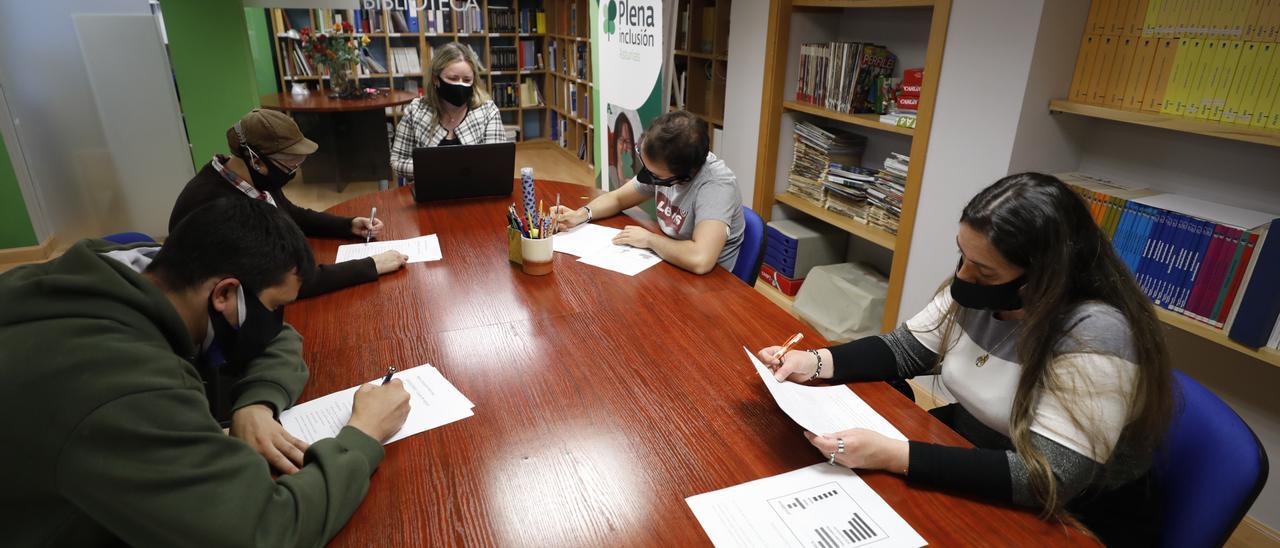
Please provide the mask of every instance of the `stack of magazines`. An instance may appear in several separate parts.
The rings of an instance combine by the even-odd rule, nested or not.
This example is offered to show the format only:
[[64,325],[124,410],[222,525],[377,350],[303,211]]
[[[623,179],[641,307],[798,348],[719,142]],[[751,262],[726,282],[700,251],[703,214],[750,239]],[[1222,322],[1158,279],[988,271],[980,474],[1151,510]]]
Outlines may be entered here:
[[910,158],[904,154],[892,153],[884,162],[884,168],[877,172],[874,183],[867,187],[867,223],[893,234],[897,233]]
[[794,153],[787,192],[797,195],[824,208],[827,200],[827,192],[824,185],[827,181],[830,164],[854,166],[859,165],[866,146],[866,137],[839,130],[822,128],[808,122],[797,121],[794,128]]
[[828,167],[824,188],[827,190],[826,210],[867,223],[867,188],[876,182],[877,171],[859,166],[847,166],[832,162]]

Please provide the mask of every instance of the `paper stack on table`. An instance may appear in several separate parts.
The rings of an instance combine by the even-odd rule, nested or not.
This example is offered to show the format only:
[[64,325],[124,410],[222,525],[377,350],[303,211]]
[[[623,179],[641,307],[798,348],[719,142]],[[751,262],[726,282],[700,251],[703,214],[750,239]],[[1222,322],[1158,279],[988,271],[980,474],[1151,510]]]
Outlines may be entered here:
[[[474,404],[462,394],[435,368],[428,364],[396,372],[393,378],[401,380],[410,396],[410,410],[403,427],[383,444],[388,444],[418,433],[472,416]],[[289,433],[309,443],[337,435],[350,418],[357,386],[302,403],[280,413],[280,422]],[[376,385],[382,382],[379,378],[372,381]]]
[[856,428],[865,428],[894,439],[906,441],[906,437],[846,386],[808,386],[791,382],[778,382],[771,371],[744,347],[744,351],[752,362],[767,388],[783,411],[799,425],[810,432],[821,435]]
[[339,246],[335,262],[339,263],[347,261],[363,259],[387,251],[396,250],[408,256],[408,263],[442,260],[442,255],[437,235],[432,234],[415,238],[400,240],[376,241],[368,243],[347,244]]
[[621,230],[589,223],[585,223],[574,228],[555,235],[553,245],[555,251],[580,257],[579,262],[633,276],[660,262],[661,258],[651,251],[630,246],[613,244],[612,240]]
[[833,548],[869,545],[916,548],[926,545],[926,541],[851,469],[822,463],[790,472],[687,498],[686,502],[714,545],[718,547],[773,547],[784,546]]

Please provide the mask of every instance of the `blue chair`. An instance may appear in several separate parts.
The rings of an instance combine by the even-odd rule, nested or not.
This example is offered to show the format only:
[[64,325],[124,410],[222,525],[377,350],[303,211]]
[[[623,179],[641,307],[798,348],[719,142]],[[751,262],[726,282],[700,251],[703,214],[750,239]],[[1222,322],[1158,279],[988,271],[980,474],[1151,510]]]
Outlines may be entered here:
[[1163,501],[1162,546],[1222,546],[1243,518],[1266,482],[1269,470],[1269,462],[1265,450],[1252,430],[1229,406],[1196,381],[1181,372],[1174,371],[1175,408],[1168,435],[1154,462],[1154,478]]
[[124,232],[105,236],[101,239],[120,245],[125,245],[139,243],[156,243],[154,239],[144,233],[136,232]]
[[753,287],[758,276],[765,253],[766,241],[764,224],[760,216],[746,205],[742,209],[745,227],[738,257],[731,273],[747,284]]

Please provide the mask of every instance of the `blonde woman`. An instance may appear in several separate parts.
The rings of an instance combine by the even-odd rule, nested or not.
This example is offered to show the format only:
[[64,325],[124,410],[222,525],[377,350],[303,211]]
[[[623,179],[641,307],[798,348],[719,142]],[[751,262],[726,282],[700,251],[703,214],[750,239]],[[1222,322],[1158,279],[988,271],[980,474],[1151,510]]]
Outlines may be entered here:
[[484,144],[507,141],[500,112],[479,80],[481,65],[473,50],[462,43],[450,42],[434,50],[424,96],[411,102],[397,127],[391,151],[392,169],[410,183],[414,179],[413,164],[413,149],[423,147]]

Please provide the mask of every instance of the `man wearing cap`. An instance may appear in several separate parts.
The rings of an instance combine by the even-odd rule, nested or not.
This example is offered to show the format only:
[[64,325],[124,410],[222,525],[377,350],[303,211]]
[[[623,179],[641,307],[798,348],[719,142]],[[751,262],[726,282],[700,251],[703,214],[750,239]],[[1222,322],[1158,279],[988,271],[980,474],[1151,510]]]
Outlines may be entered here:
[[[174,205],[169,223],[170,231],[191,212],[210,201],[225,197],[262,200],[281,209],[310,237],[351,238],[377,234],[383,226],[382,221],[361,217],[341,217],[300,207],[291,202],[282,191],[282,187],[293,179],[299,166],[319,147],[316,143],[306,138],[292,119],[283,113],[266,109],[253,109],[227,131],[227,140],[232,156],[216,155],[187,184]],[[301,288],[299,298],[322,294],[346,287],[375,280],[380,275],[395,271],[405,264],[407,256],[395,251],[388,251],[366,259],[317,266],[317,270]]]

